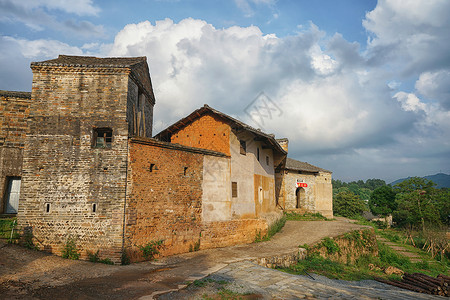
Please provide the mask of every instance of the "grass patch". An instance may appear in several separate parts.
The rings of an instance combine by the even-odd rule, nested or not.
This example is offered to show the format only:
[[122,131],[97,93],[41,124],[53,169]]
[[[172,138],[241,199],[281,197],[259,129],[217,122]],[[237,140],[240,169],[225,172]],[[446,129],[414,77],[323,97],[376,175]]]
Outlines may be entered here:
[[329,219],[328,219],[321,214],[319,213],[309,213],[299,214],[295,212],[284,212],[284,216],[286,217],[286,220],[295,221],[314,221],[331,220]]
[[[346,264],[333,261],[327,258],[323,258],[316,254],[308,254],[307,258],[288,268],[282,268],[281,270],[292,274],[303,275],[307,272],[322,275],[332,279],[337,279],[354,281],[355,280],[373,279],[376,277],[393,280],[400,279],[398,275],[387,275],[382,271],[390,266],[400,269],[406,273],[421,273],[435,277],[439,274],[448,274],[448,268],[446,264],[438,263],[429,263],[425,261],[414,263],[409,260],[409,258],[403,256],[393,250],[382,242],[378,242],[378,248],[379,254],[377,257],[369,255],[363,255],[357,259],[354,264],[348,263]],[[325,239],[322,243],[326,243],[331,252],[337,251],[334,244]]]
[[[20,238],[20,236],[15,229],[17,225],[17,223],[16,218],[6,218],[4,219],[0,219],[0,238],[3,239],[7,239],[11,242],[16,239]],[[12,240],[11,237],[11,232],[13,232],[12,236]]]
[[283,217],[279,219],[270,226],[269,225],[268,232],[266,235],[262,235],[261,231],[257,231],[256,233],[254,242],[260,242],[267,241],[284,227],[285,224],[287,219],[286,216],[283,216]]
[[381,271],[370,270],[369,267],[365,268],[358,265],[349,265],[342,263],[332,261],[329,259],[318,256],[312,256],[298,262],[297,264],[290,267],[281,269],[281,270],[292,274],[301,275],[305,275],[307,272],[322,275],[332,279],[350,280],[352,281],[357,280],[372,279],[376,276],[386,278],[387,276]]

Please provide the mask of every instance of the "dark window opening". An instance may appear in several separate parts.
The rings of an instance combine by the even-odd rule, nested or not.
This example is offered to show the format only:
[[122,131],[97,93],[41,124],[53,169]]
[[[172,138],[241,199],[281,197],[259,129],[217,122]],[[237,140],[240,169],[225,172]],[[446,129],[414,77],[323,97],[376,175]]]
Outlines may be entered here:
[[188,174],[187,173],[187,171],[188,167],[184,167],[184,175]]
[[245,155],[246,155],[246,142],[242,140],[240,140],[240,154]]
[[269,165],[269,156],[266,156],[266,164]]
[[94,128],[94,148],[111,148],[112,144],[112,129],[110,128]]
[[257,150],[257,160],[260,161],[260,151],[258,147]]
[[45,212],[48,213],[50,212],[50,203],[46,203],[45,206]]
[[156,171],[155,164],[152,163],[150,166],[149,171],[152,172],[153,172],[154,168]]
[[97,205],[98,204],[94,203],[92,205],[92,211],[94,214],[97,210]]
[[235,198],[238,196],[237,187],[237,182],[232,182],[232,197]]

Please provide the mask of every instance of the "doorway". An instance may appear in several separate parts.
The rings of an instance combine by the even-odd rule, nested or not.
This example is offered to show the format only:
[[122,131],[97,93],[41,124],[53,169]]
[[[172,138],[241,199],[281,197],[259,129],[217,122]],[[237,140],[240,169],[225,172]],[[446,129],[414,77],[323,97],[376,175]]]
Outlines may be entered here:
[[302,208],[300,207],[304,206],[306,196],[305,195],[305,189],[302,187],[298,187],[296,190],[296,208]]

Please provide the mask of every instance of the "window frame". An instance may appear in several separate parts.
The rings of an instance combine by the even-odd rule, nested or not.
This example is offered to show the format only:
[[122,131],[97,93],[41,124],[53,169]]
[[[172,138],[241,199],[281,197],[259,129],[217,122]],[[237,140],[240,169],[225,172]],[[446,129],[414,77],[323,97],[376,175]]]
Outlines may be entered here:
[[[112,148],[113,140],[113,129],[109,127],[94,127],[93,129],[93,133],[92,148],[101,149],[110,149]],[[103,136],[102,139],[104,140],[103,141],[101,145],[97,142],[99,142],[100,134],[104,135]]]

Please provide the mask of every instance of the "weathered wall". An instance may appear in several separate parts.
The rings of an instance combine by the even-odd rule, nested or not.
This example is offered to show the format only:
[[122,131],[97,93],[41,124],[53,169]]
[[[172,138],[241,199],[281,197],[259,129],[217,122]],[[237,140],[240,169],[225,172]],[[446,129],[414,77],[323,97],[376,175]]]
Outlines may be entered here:
[[203,154],[185,151],[181,149],[164,147],[163,143],[158,143],[150,141],[131,141],[130,146],[130,161],[128,177],[126,212],[125,247],[133,260],[139,260],[140,256],[138,248],[152,241],[164,240],[165,248],[162,255],[188,252],[190,246],[198,240],[201,232],[203,159]]
[[304,174],[299,174],[298,171],[289,170],[285,171],[283,169],[282,173],[277,173],[277,183],[281,190],[278,202],[285,210],[295,210],[297,203],[297,197],[296,193],[297,189],[297,180],[301,182],[307,183],[308,186],[303,188],[305,195],[300,204],[300,209],[315,213],[319,213],[328,218],[333,218],[332,207],[332,194],[331,173],[321,172],[317,174],[308,173]]
[[315,189],[316,194],[315,199],[316,197],[316,203],[315,212],[320,212],[324,216],[328,218],[333,218],[333,209],[332,207],[333,203],[332,196],[333,198],[332,191],[332,177],[331,173],[320,172],[316,179],[316,191]]
[[[161,250],[161,256],[169,255],[191,251],[197,247],[203,249],[229,246],[241,243],[253,242],[258,231],[265,235],[268,227],[266,220],[250,219],[230,220],[230,214],[220,209],[229,203],[230,187],[228,183],[230,171],[229,166],[230,158],[220,153],[191,148],[158,141],[151,139],[132,139],[130,143],[130,163],[128,167],[128,178],[126,212],[125,249],[132,261],[138,261],[143,259],[139,247],[153,241],[164,240],[164,246]],[[205,179],[211,180],[213,176],[217,176],[217,189],[213,189],[212,182],[205,183]],[[220,165],[210,174],[207,169],[213,165]],[[203,208],[212,205],[212,209],[203,214]]]
[[128,93],[127,110],[126,119],[127,117],[129,135],[135,136],[148,137],[152,137],[153,109],[153,105],[150,98],[140,89],[136,81],[129,78],[128,85]]
[[204,156],[203,169],[203,178],[202,187],[203,191],[202,200],[202,219],[207,222],[212,221],[223,221],[232,219],[231,208],[231,189],[230,158],[226,158],[210,156]]
[[211,113],[208,113],[188,124],[176,132],[171,135],[171,143],[177,143],[182,145],[216,151],[221,152],[230,156],[230,149],[229,142],[231,129],[229,125],[216,115]]
[[[29,135],[25,144],[23,170],[23,181],[19,206],[18,223],[22,228],[30,227],[41,247],[58,255],[69,237],[75,238],[78,249],[82,249],[82,258],[86,256],[86,250],[95,251],[100,250],[100,256],[109,258],[116,262],[120,261],[122,245],[124,205],[126,185],[128,125],[126,121],[127,94],[129,79],[127,69],[101,69],[34,66],[29,128]],[[111,127],[113,135],[111,148],[93,148],[93,131],[94,127]],[[92,209],[96,203],[96,212]],[[46,205],[50,205],[48,213]]]
[[[273,153],[272,149],[263,149],[263,143],[255,140],[254,135],[248,132],[239,132],[232,131],[230,140],[231,162],[231,181],[237,182],[239,196],[232,198],[232,213],[235,218],[250,218],[261,217],[268,213],[276,212],[275,193],[275,187],[273,157]],[[240,153],[240,140],[246,141],[246,155]],[[256,156],[259,148],[259,162]],[[266,156],[269,162],[267,165]]]
[[0,196],[2,197],[0,203],[0,214],[5,212],[5,194],[7,186],[7,177],[20,177],[22,173],[23,148],[25,143],[27,128],[27,121],[30,111],[29,107],[30,103],[31,93],[0,91]]

